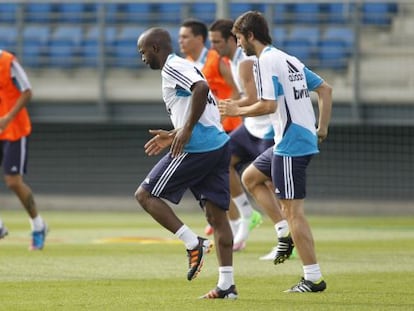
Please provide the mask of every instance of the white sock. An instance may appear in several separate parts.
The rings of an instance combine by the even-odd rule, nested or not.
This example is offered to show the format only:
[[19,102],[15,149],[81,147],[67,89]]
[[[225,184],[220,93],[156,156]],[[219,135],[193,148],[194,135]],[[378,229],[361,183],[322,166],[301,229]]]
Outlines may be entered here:
[[32,218],[29,219],[31,226],[32,231],[40,231],[44,229],[45,225],[45,224],[41,216],[38,214],[39,215],[32,219]]
[[305,280],[308,280],[312,282],[317,283],[322,279],[322,275],[321,273],[319,264],[312,264],[314,265],[309,265],[303,266],[304,276]]
[[3,222],[1,218],[0,220],[0,228],[4,227],[3,226]]
[[236,220],[229,220],[229,223],[233,234],[233,238],[235,236],[238,230],[241,220],[241,218],[240,218]]
[[253,209],[250,203],[246,194],[246,193],[243,192],[242,194],[236,197],[233,197],[232,199],[238,210],[242,218],[246,218],[245,219],[250,217],[253,211]]
[[184,225],[180,228],[179,228],[175,234],[175,236],[181,240],[185,244],[186,248],[191,250],[196,248],[199,242],[198,240],[198,236],[189,228],[185,225]]
[[234,284],[233,266],[220,266],[219,269],[219,274],[218,287],[223,290],[227,290],[230,286]]
[[277,234],[278,238],[282,238],[288,236],[289,232],[289,228],[288,223],[286,220],[282,220],[280,221],[274,225],[275,230]]

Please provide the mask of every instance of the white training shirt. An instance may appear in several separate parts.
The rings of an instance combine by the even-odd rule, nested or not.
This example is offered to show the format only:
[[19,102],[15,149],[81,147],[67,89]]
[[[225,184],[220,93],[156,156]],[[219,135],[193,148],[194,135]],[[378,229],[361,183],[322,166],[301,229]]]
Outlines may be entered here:
[[[193,63],[175,54],[170,54],[162,70],[162,93],[165,104],[174,128],[182,128],[187,120],[191,111],[192,97],[191,88],[193,84],[201,80],[205,80],[203,75],[199,69],[197,69]],[[205,152],[215,150],[223,146],[230,138],[224,131],[221,124],[219,111],[214,97],[210,90],[204,112],[195,126],[189,143],[185,146],[184,151],[191,153]]]
[[318,148],[316,130],[316,120],[309,92],[320,86],[324,82],[321,78],[307,68],[297,58],[287,54],[269,45],[262,52],[258,59],[257,83],[257,87],[259,98],[266,100],[277,100],[277,106],[276,112],[270,115],[275,133],[275,144],[274,153],[278,155],[287,156],[301,156],[314,154],[319,152]]
[[[244,125],[249,133],[254,136],[261,139],[272,139],[274,136],[274,134],[271,121],[268,115],[261,115],[263,116],[249,117],[244,118]],[[235,82],[240,94],[243,96],[244,92],[242,86],[242,82],[240,77],[239,70],[240,64],[244,61],[249,60],[253,60],[256,65],[257,56],[247,56],[239,46],[235,52],[230,62],[231,67],[231,71]]]

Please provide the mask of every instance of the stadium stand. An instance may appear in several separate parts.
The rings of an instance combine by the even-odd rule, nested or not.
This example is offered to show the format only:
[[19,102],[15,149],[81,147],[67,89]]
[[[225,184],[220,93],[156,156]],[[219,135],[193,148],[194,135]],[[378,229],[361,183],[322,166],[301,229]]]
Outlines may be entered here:
[[50,35],[51,31],[49,25],[30,25],[24,28],[23,35],[23,46],[22,59],[24,66],[29,66],[35,68],[41,68],[43,65],[44,59],[48,52],[48,47]]
[[72,68],[78,65],[78,58],[82,40],[83,34],[83,30],[81,26],[65,25],[59,25],[54,31],[50,40],[49,47],[49,60],[48,65],[53,66],[51,67],[65,68],[67,69]]
[[15,23],[16,21],[17,14],[18,10],[18,4],[12,3],[0,3],[0,23]]
[[[93,26],[87,30],[82,42],[80,56],[81,54],[82,64],[83,66],[92,67],[98,66],[99,57],[100,41],[100,30],[98,26]],[[112,51],[111,50],[114,44],[116,36],[116,28],[112,26],[108,26],[104,28],[104,35],[105,41],[103,47],[105,50],[105,55],[110,55]]]
[[320,4],[316,3],[294,3],[292,6],[292,22],[296,24],[311,24],[315,25],[319,23],[320,23],[322,15],[321,10],[321,8]]
[[112,54],[113,59],[110,65],[113,66],[127,68],[133,68],[142,67],[145,65],[139,60],[137,50],[136,51],[137,36],[145,30],[145,27],[131,26],[124,26],[120,31],[114,41],[113,53]]
[[24,17],[25,15],[25,22],[32,23],[51,23],[53,20],[54,9],[54,5],[51,3],[27,3],[24,7],[25,12]]

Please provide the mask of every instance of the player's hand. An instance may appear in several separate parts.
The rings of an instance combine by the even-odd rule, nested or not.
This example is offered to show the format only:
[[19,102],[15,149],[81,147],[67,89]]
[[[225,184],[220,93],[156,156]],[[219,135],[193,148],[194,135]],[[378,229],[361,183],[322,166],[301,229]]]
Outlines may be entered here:
[[157,130],[149,130],[149,134],[155,135],[144,145],[145,153],[149,156],[158,155],[162,150],[171,145],[172,142],[174,137],[174,133],[165,130],[159,129]]
[[230,99],[226,99],[224,100],[220,100],[218,104],[219,112],[220,110],[220,115],[225,116],[237,116],[239,115],[238,110],[239,106]]
[[171,145],[170,151],[173,157],[176,157],[183,153],[184,147],[187,144],[191,137],[192,132],[189,128],[183,127],[177,131]]
[[328,134],[328,129],[326,128],[318,128],[317,130],[318,142],[321,143],[325,140]]

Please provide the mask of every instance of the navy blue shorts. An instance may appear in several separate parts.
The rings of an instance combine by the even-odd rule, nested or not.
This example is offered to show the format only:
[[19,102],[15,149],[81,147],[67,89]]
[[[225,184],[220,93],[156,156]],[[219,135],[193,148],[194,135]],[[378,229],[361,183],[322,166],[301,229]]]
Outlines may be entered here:
[[166,199],[175,204],[179,203],[186,190],[190,189],[193,194],[203,207],[206,200],[213,203],[224,210],[228,210],[230,201],[229,178],[230,153],[229,142],[222,147],[213,151],[201,153],[185,153],[173,159],[169,152],[156,164],[142,183],[141,187],[156,197]]
[[304,199],[306,196],[306,169],[310,162],[312,155],[296,157],[273,155],[272,164],[272,179],[276,189],[275,190],[277,196],[281,199]]
[[273,155],[273,147],[269,147],[253,161],[253,165],[260,171],[271,179],[272,173],[271,167]]
[[2,164],[4,174],[9,175],[22,175],[26,173],[27,169],[27,157],[28,137],[23,137],[19,140],[15,141],[1,140],[0,156],[0,160]]
[[230,147],[232,155],[237,156],[240,160],[239,164],[244,165],[248,164],[255,160],[260,154],[270,147],[274,145],[274,139],[267,140],[258,138],[250,134],[243,123],[236,129],[230,133]]

